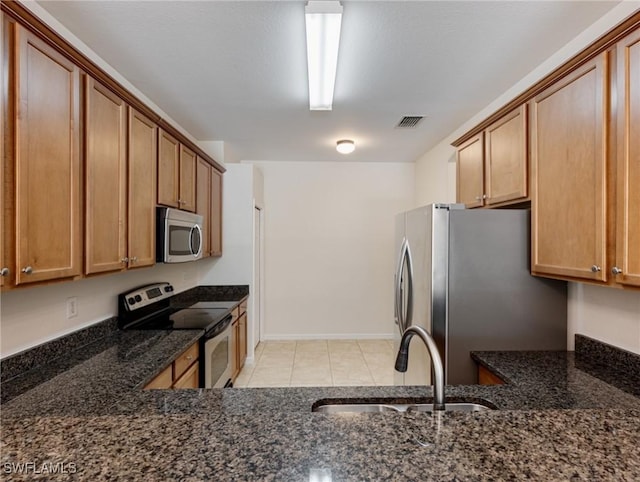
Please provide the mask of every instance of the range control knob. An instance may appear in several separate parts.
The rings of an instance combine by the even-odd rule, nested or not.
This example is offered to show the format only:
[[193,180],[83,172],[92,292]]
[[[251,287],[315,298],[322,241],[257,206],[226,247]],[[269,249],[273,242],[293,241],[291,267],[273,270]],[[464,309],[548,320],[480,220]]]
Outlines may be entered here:
[[136,295],[135,297],[135,301],[138,302],[142,301],[142,299],[141,295]]
[[171,292],[173,291],[173,287],[170,285],[166,286],[165,285],[164,291],[167,292]]
[[129,297],[127,300],[130,305],[136,304],[134,303],[136,302],[135,299],[133,297]]

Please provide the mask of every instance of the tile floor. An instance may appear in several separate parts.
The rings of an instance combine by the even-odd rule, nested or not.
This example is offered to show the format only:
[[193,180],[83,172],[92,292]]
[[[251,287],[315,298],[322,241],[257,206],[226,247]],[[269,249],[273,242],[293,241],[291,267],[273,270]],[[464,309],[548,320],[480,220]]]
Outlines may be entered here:
[[394,357],[392,340],[307,340],[303,341],[272,341],[262,342],[256,347],[254,364],[246,364],[233,386],[239,388],[250,387],[327,386],[356,386],[393,385],[393,371]]

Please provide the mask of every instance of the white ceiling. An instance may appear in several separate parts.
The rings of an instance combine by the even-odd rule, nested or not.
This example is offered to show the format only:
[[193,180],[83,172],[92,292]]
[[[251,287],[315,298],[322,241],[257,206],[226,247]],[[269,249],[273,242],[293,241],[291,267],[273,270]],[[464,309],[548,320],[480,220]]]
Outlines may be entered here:
[[[338,160],[412,162],[500,95],[601,16],[618,4],[614,1],[499,1],[495,2],[419,1],[343,1],[344,11],[333,112],[309,112],[308,107],[304,9],[305,1],[40,1],[42,6],[199,140],[221,140],[237,160],[325,161]],[[403,115],[427,115],[418,128],[407,130],[393,129]],[[335,151],[335,142],[345,137],[356,140],[357,151],[346,158]]]

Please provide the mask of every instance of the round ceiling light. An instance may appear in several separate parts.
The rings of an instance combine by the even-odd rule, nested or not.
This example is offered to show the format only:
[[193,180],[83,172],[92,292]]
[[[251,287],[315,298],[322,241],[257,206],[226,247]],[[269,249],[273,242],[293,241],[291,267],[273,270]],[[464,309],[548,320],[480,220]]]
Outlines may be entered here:
[[353,140],[338,140],[337,143],[336,148],[339,153],[343,154],[347,154],[352,153],[355,149],[355,144]]

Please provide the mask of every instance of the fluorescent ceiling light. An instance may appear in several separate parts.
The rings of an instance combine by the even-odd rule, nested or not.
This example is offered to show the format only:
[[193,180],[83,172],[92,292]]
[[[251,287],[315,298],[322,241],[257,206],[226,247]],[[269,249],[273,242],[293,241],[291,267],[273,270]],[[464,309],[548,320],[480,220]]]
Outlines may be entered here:
[[341,24],[342,8],[339,1],[324,1],[314,0],[308,2],[305,8],[308,74],[309,82],[309,102],[310,110],[331,110],[334,90]]

